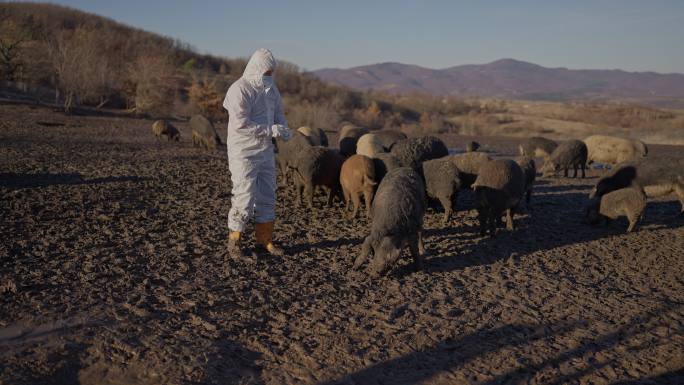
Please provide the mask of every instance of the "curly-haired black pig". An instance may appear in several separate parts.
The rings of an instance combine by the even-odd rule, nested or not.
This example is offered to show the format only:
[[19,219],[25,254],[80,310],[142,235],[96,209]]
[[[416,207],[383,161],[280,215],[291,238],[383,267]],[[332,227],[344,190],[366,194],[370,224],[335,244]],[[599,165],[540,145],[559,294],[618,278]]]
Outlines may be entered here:
[[458,193],[461,186],[459,170],[451,160],[449,156],[441,158],[424,161],[422,165],[426,191],[428,197],[439,200],[444,209],[443,223],[447,223],[454,207],[455,207]]
[[494,236],[503,212],[506,211],[507,219],[507,230],[513,230],[513,215],[524,193],[525,179],[523,172],[520,167],[515,161],[507,159],[498,159],[487,162],[480,168],[478,177],[472,186],[475,194],[481,234],[485,235],[489,230],[490,236]]
[[421,177],[417,171],[410,168],[402,167],[390,171],[381,182],[376,193],[372,206],[372,222],[370,234],[364,241],[360,253],[354,262],[354,269],[358,269],[370,258],[368,273],[374,277],[384,274],[393,266],[400,256],[402,250],[407,244],[414,261],[414,267],[417,271],[422,268],[422,256],[424,252],[421,235],[426,204],[425,199],[425,188]]

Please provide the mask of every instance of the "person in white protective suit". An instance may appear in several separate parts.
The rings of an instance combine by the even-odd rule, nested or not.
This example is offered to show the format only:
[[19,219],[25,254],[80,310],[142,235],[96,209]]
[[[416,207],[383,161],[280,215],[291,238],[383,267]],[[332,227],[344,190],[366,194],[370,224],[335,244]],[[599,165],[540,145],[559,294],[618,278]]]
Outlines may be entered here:
[[292,135],[284,115],[280,93],[274,83],[273,74],[276,68],[275,58],[269,50],[261,48],[254,52],[247,65],[242,77],[233,83],[227,92],[223,105],[229,114],[227,141],[228,160],[232,183],[232,196],[228,222],[229,232],[229,252],[232,258],[240,258],[244,255],[241,242],[246,225],[254,215],[255,222],[255,238],[257,247],[262,248],[274,255],[283,255],[283,250],[273,244],[273,231],[275,216],[276,182],[274,146],[271,138],[281,138],[287,141]]

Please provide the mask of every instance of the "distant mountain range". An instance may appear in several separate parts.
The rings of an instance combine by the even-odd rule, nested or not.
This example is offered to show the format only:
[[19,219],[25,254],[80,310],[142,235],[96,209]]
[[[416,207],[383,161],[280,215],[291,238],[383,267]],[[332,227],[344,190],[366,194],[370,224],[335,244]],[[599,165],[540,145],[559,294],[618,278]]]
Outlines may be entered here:
[[394,93],[406,93],[417,92],[426,94],[552,101],[583,101],[592,100],[632,102],[660,107],[684,108],[684,74],[662,74],[651,72],[628,72],[621,70],[573,70],[565,68],[550,68],[512,59],[504,59],[481,65],[464,65],[441,69],[431,69],[418,66],[390,62],[344,69],[327,68],[311,72],[325,82],[337,84],[360,90],[376,90]]

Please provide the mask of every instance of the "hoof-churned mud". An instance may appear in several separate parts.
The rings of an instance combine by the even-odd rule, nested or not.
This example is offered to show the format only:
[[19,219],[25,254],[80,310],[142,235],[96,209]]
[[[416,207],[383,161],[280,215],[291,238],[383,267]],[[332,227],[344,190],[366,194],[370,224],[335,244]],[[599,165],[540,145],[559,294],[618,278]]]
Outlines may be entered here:
[[[626,221],[620,219],[608,227],[592,227],[581,223],[584,204],[599,171],[590,170],[586,179],[538,178],[530,206],[523,205],[513,232],[502,230],[493,238],[480,236],[471,193],[460,193],[456,214],[443,226],[441,209],[432,206],[427,212],[424,239],[428,253],[423,270],[414,274],[408,252],[386,277],[374,280],[350,269],[370,226],[364,215],[347,221],[341,204],[326,208],[323,195],[317,195],[314,210],[295,206],[294,187],[281,185],[278,195],[276,237],[289,253],[284,257],[257,255],[236,262],[226,253],[230,182],[224,149],[210,153],[191,146],[188,126],[180,122],[181,142],[157,141],[150,130],[152,121],[131,118],[67,116],[38,108],[0,105],[0,382],[11,384],[195,384],[567,384],[684,383],[684,224],[677,201],[663,199],[649,202],[639,230],[625,235]],[[513,154],[518,142],[510,139],[444,137],[450,147],[462,147],[473,138],[495,155]],[[682,148],[653,146],[651,155],[682,153]]]

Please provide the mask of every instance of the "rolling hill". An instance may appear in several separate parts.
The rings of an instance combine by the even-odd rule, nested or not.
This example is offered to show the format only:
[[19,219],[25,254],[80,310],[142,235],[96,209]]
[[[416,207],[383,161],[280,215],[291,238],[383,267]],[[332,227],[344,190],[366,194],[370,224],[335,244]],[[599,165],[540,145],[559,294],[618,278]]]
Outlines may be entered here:
[[638,103],[661,107],[684,108],[684,74],[662,74],[651,72],[629,72],[621,70],[575,70],[564,68],[549,68],[526,62],[512,59],[502,59],[487,64],[477,65],[464,65],[441,69],[431,69],[418,66],[390,62],[344,69],[325,68],[312,72],[323,81],[360,90],[376,90],[394,93],[409,93],[416,92],[435,95],[448,95],[468,97],[486,97],[514,99],[554,101],[585,100],[590,101],[620,101]]

